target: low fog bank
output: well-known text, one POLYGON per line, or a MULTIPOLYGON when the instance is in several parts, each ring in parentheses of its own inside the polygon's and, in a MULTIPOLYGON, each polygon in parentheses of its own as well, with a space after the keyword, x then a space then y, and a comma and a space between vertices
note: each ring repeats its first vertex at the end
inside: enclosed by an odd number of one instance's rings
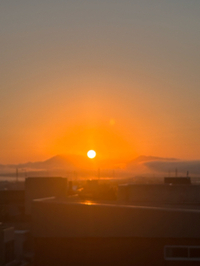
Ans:
POLYGON ((193 161, 170 161, 172 162, 166 161, 154 161, 146 162, 144 163, 146 167, 153 171, 155 171, 161 173, 165 173, 174 172, 177 168, 178 173, 184 175, 189 171, 189 174, 192 175, 200 176, 200 160, 195 160, 193 161))
POLYGON ((184 161, 174 158, 166 158, 150 156, 140 156, 134 159, 125 161, 113 160, 95 161, 85 158, 67 155, 68 156, 61 155, 57 155, 45 161, 37 162, 30 162, 22 164, 10 165, 0 165, 0 177, 19 177, 24 178, 30 176, 60 176, 69 177, 70 179, 85 178, 126 178, 133 177, 144 178, 149 178, 155 177, 155 178, 167 176, 171 174, 172 177, 177 169, 178 175, 186 176, 187 171, 189 171, 189 175, 195 177, 200 176, 200 160, 190 161, 184 161))

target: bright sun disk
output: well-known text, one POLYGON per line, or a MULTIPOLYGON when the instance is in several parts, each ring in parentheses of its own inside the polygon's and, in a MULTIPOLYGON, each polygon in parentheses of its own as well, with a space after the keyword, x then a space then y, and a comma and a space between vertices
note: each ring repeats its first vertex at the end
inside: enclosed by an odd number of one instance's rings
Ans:
POLYGON ((90 150, 87 152, 87 156, 91 159, 95 157, 96 156, 96 152, 94 150, 90 150))

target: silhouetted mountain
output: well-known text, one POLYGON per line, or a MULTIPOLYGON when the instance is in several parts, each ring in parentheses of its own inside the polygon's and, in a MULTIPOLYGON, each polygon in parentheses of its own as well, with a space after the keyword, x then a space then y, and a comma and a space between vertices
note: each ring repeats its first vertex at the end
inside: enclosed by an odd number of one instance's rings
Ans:
POLYGON ((93 160, 88 159, 87 156, 77 155, 72 154, 68 155, 57 155, 50 158, 44 161, 30 162, 19 164, 0 165, 0 173, 13 172, 14 174, 16 168, 21 169, 21 170, 25 169, 29 172, 36 171, 36 172, 47 171, 71 171, 96 171, 98 168, 110 171, 116 169, 125 171, 138 172, 136 173, 150 171, 152 170, 150 169, 155 167, 146 163, 150 162, 156 163, 160 161, 164 162, 168 162, 179 161, 174 158, 166 158, 150 156, 140 156, 130 161, 129 162, 111 159, 107 159, 101 160, 97 158, 93 160))
POLYGON ((0 169, 12 169, 14 168, 34 170, 59 170, 63 169, 64 170, 73 171, 79 169, 85 169, 89 168, 89 169, 95 166, 95 162, 99 161, 97 160, 91 160, 86 157, 87 156, 75 155, 72 154, 68 155, 57 155, 44 161, 30 162, 19 164, 0 165, 0 169))
POLYGON ((68 156, 61 155, 57 155, 44 161, 32 162, 30 162, 22 164, 15 165, 15 167, 23 168, 36 169, 41 169, 39 170, 46 169, 63 169, 72 170, 76 167, 75 166, 72 159, 70 155, 68 156))

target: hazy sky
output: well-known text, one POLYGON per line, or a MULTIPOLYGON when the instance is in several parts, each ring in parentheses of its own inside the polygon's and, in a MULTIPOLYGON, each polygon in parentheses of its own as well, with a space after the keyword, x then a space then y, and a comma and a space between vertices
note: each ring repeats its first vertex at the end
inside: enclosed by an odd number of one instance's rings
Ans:
POLYGON ((59 153, 71 153, 84 154, 93 147, 102 158, 114 157, 125 158, 133 158, 140 154, 188 159, 200 159, 200 0, 93 0, 33 0, 0 0, 0 79, 1 105, 0 120, 1 124, 0 137, 0 163, 21 162, 32 160, 42 160, 59 153))

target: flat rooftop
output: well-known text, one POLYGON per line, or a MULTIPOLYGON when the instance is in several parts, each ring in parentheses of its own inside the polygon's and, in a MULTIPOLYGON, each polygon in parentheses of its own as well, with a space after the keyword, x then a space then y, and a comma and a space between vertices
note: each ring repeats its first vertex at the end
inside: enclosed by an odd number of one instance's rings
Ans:
POLYGON ((200 209, 190 208, 190 206, 175 207, 167 206, 153 206, 141 205, 125 204, 114 202, 73 201, 67 201, 51 198, 38 199, 33 202, 33 214, 34 236, 37 237, 119 237, 146 237, 181 238, 200 238, 200 209))

